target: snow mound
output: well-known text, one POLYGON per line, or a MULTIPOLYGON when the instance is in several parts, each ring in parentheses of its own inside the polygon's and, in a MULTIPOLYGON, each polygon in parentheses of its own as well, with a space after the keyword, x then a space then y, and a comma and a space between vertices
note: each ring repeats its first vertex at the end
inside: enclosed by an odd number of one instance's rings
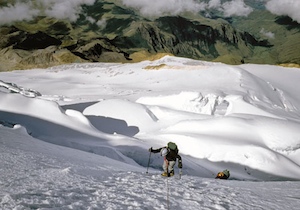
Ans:
POLYGON ((126 100, 116 99, 111 99, 107 100, 104 100, 86 108, 83 112, 84 115, 89 116, 97 116, 116 119, 124 121, 128 126, 136 126, 140 132, 144 132, 150 129, 154 129, 152 128, 157 126, 155 125, 158 120, 156 116, 144 105, 132 102, 126 100))
POLYGON ((75 111, 69 110, 65 112, 56 102, 44 100, 36 98, 30 98, 15 94, 1 93, 0 91, 0 96, 2 100, 0 104, 0 109, 2 112, 6 112, 7 117, 6 119, 7 121, 23 123, 31 128, 34 133, 43 135, 43 131, 46 129, 48 131, 45 133, 56 133, 60 131, 57 131, 55 126, 46 128, 42 126, 48 124, 62 125, 62 126, 66 125, 70 128, 76 130, 81 129, 80 131, 84 133, 90 133, 96 135, 96 129, 93 128, 88 121, 82 114, 75 111), (32 118, 31 122, 28 122, 28 117, 32 118), (43 120, 44 124, 38 124, 43 120), (14 104, 14 106, 10 106, 10 104, 14 104))
POLYGON ((68 108, 65 112, 66 115, 73 118, 75 121, 79 121, 79 122, 84 124, 89 127, 93 127, 93 126, 87 118, 80 112, 75 110, 69 109, 68 108))

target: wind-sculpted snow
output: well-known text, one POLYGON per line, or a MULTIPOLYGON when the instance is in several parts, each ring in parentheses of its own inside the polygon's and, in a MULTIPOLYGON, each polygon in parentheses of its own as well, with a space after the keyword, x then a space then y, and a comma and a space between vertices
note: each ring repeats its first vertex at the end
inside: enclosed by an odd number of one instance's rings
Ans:
POLYGON ((144 97, 137 100, 138 104, 139 103, 150 105, 155 105, 163 107, 167 107, 171 109, 179 110, 189 112, 213 115, 216 110, 217 106, 221 104, 222 103, 226 104, 227 102, 222 99, 222 97, 211 94, 204 96, 203 97, 201 93, 193 92, 182 92, 179 94, 167 96, 153 97, 144 97))
POLYGON ((27 89, 16 85, 17 84, 12 84, 6 83, 0 80, 0 90, 6 88, 8 92, 9 91, 14 93, 18 93, 20 94, 28 97, 32 97, 33 98, 41 95, 40 93, 36 91, 31 89, 27 89))
POLYGON ((36 138, 56 144, 70 147, 99 154, 99 155, 108 156, 112 158, 121 161, 133 163, 133 161, 125 157, 119 152, 107 145, 108 136, 95 128, 83 114, 75 110, 68 110, 64 111, 57 103, 36 98, 29 98, 14 94, 0 93, 0 95, 2 100, 0 106, 0 114, 2 121, 12 125, 17 124, 21 124, 26 127, 27 132, 36 138), (10 104, 14 104, 14 106, 10 106, 10 104))
POLYGON ((262 79, 252 74, 245 72, 244 71, 244 75, 241 79, 241 86, 247 91, 247 95, 244 99, 251 104, 252 104, 263 109, 268 109, 272 112, 277 112, 270 109, 270 108, 282 110, 293 111, 296 109, 285 95, 283 91, 278 88, 274 86, 269 82, 262 79), (258 88, 262 92, 257 92, 258 88))
POLYGON ((167 56, 159 60, 130 64, 76 64, 48 69, 6 72, 1 73, 0 104, 0 171, 0 209, 49 208, 66 209, 70 208, 113 209, 167 209, 169 205, 176 209, 280 209, 284 208, 297 209, 299 201, 298 194, 293 191, 299 188, 298 182, 283 182, 287 180, 300 180, 300 140, 299 136, 300 120, 299 110, 300 100, 296 82, 300 80, 300 71, 293 69, 273 66, 243 65, 238 67, 215 63, 211 63, 167 56), (163 158, 157 154, 149 155, 148 149, 165 146, 170 141, 177 143, 183 162, 183 179, 178 181, 178 168, 175 169, 176 176, 169 181, 159 178, 163 158), (216 173, 227 168, 231 173, 230 180, 222 182, 214 180, 216 173), (21 86, 38 94, 28 97, 19 91, 21 86), (249 180, 282 181, 277 183, 249 182, 249 180), (166 187, 169 187, 170 197, 166 200, 166 187), (282 82, 281 78, 294 83, 294 85, 282 82), (272 195, 266 192, 267 187, 272 191, 272 195), (277 199, 285 199, 284 204, 277 199), (146 168, 150 172, 146 177, 146 168))

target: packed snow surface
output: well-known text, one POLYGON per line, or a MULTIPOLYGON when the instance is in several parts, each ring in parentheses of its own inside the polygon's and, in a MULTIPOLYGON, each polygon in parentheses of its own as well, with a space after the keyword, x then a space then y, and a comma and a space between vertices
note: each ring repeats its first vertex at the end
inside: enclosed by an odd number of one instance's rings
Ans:
POLYGON ((233 66, 167 56, 155 61, 145 61, 133 64, 98 63, 65 65, 52 68, 6 72, 0 72, 0 209, 259 209, 299 209, 300 201, 299 192, 300 182, 300 70, 296 68, 288 68, 266 65, 248 65, 233 66), (170 140, 178 145, 183 162, 182 177, 176 165, 174 177, 167 178, 160 177, 163 158, 158 154, 149 153, 147 149, 165 147, 170 140), (216 173, 228 169, 231 174, 229 180, 215 180, 216 173))

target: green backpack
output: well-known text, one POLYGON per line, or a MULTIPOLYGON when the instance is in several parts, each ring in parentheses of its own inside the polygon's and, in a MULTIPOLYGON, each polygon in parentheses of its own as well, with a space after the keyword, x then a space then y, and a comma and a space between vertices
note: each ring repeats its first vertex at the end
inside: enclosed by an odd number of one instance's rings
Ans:
POLYGON ((173 150, 177 152, 175 153, 178 153, 178 149, 177 145, 173 142, 169 142, 168 145, 167 145, 170 150, 173 150))
POLYGON ((229 169, 228 171, 227 169, 223 171, 218 173, 216 177, 216 179, 227 179, 231 176, 230 175, 229 169))
POLYGON ((228 178, 230 177, 230 174, 229 169, 228 171, 227 169, 223 171, 224 175, 228 178))

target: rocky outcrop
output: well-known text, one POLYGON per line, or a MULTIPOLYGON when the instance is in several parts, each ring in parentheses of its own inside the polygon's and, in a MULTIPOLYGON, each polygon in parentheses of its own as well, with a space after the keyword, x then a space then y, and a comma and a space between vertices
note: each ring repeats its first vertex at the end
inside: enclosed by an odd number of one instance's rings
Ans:
POLYGON ((11 37, 8 44, 12 44, 15 50, 16 49, 20 49, 29 51, 32 50, 40 49, 44 49, 50 46, 58 46, 62 44, 62 42, 58 39, 48 35, 44 33, 39 31, 39 32, 32 34, 23 32, 19 37, 11 37))
POLYGON ((112 42, 124 50, 129 49, 138 49, 142 48, 152 53, 162 52, 169 53, 179 56, 197 59, 212 60, 219 58, 220 61, 227 62, 221 58, 230 55, 235 56, 239 56, 240 64, 244 60, 248 58, 250 59, 253 54, 253 48, 258 47, 268 48, 272 46, 266 40, 257 40, 255 37, 248 33, 235 30, 229 23, 217 23, 213 25, 209 25, 204 23, 189 20, 182 17, 163 17, 151 22, 133 22, 127 30, 134 31, 129 35, 124 34, 115 38, 112 42))
POLYGON ((83 59, 86 60, 94 62, 125 62, 132 59, 130 59, 128 54, 121 50, 117 47, 110 43, 111 42, 107 39, 100 38, 98 39, 92 40, 88 42, 84 42, 77 45, 77 46, 72 52, 83 59))
POLYGON ((6 33, 0 44, 3 47, 0 50, 0 71, 6 71, 18 69, 39 68, 45 68, 56 65, 83 62, 125 62, 130 61, 129 55, 112 44, 111 44, 109 40, 105 38, 99 38, 88 41, 82 40, 67 40, 62 41, 55 37, 48 35, 40 31, 34 34, 12 27, 10 29, 6 28, 6 33))

